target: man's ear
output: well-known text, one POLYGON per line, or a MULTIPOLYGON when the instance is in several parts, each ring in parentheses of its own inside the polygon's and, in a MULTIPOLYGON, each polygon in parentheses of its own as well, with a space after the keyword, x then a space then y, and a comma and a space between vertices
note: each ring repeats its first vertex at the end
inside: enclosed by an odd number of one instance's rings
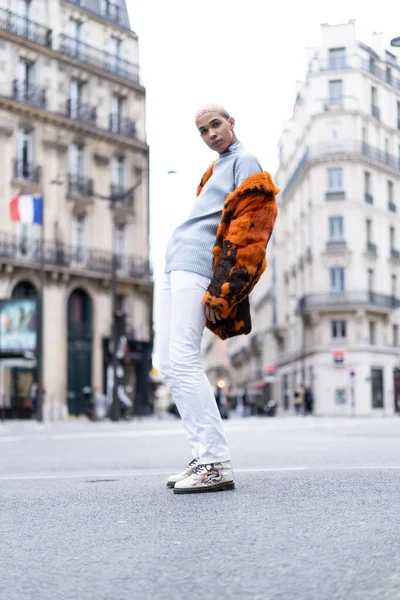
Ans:
POLYGON ((232 130, 235 126, 235 119, 233 117, 229 117, 228 122, 230 123, 231 127, 232 130))

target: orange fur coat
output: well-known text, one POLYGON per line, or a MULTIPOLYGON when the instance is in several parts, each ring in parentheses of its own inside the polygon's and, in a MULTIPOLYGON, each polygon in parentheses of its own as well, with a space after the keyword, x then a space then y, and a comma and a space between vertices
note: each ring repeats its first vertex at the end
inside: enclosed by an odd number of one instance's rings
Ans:
MULTIPOLYGON (((221 222, 218 228, 216 240, 213 250, 213 276, 203 300, 204 305, 218 310, 222 318, 214 323, 207 320, 206 326, 223 340, 237 335, 250 333, 251 327, 250 305, 248 296, 267 267, 266 248, 272 232, 278 212, 275 196, 280 191, 268 172, 260 172, 247 179, 225 199, 221 222)), ((212 174, 214 162, 204 174, 197 191, 198 196, 212 174)))

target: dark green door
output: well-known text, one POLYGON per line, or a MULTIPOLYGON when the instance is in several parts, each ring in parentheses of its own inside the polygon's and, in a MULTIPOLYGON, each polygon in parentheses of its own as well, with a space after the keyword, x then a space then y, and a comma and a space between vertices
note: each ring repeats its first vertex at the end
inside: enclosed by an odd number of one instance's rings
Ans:
POLYGON ((68 347, 67 368, 67 396, 69 413, 73 415, 78 415, 87 413, 88 407, 81 390, 85 387, 91 386, 92 338, 92 304, 89 296, 83 289, 76 289, 71 294, 68 301, 67 321, 67 343, 68 347))

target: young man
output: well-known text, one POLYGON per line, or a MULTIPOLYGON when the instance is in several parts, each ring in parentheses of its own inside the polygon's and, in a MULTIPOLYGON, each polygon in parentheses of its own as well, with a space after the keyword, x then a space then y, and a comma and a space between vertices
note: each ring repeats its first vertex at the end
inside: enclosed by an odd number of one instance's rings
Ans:
POLYGON ((235 120, 220 105, 209 105, 198 112, 195 118, 197 128, 208 147, 218 153, 219 159, 208 169, 199 186, 197 199, 188 218, 175 229, 167 247, 165 272, 160 301, 160 367, 182 418, 192 450, 192 460, 183 472, 169 478, 167 484, 176 493, 191 493, 230 490, 234 488, 234 478, 228 446, 212 388, 202 368, 200 360, 200 346, 205 324, 222 338, 249 332, 250 320, 247 297, 265 267, 265 250, 276 216, 276 206, 274 195, 278 190, 267 173, 263 173, 259 161, 247 152, 235 136, 235 120), (245 237, 240 241, 237 232, 246 230, 245 237), (266 210, 266 199, 273 201, 266 210))

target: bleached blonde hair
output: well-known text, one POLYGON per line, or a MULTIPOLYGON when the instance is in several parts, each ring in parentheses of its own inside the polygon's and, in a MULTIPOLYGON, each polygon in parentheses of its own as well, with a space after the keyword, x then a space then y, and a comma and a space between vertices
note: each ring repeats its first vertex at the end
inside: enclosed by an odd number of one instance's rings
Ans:
POLYGON ((222 105, 216 104, 209 104, 202 107, 196 112, 195 117, 195 121, 197 121, 199 117, 210 112, 216 112, 220 114, 226 119, 230 118, 230 114, 229 113, 222 105))

